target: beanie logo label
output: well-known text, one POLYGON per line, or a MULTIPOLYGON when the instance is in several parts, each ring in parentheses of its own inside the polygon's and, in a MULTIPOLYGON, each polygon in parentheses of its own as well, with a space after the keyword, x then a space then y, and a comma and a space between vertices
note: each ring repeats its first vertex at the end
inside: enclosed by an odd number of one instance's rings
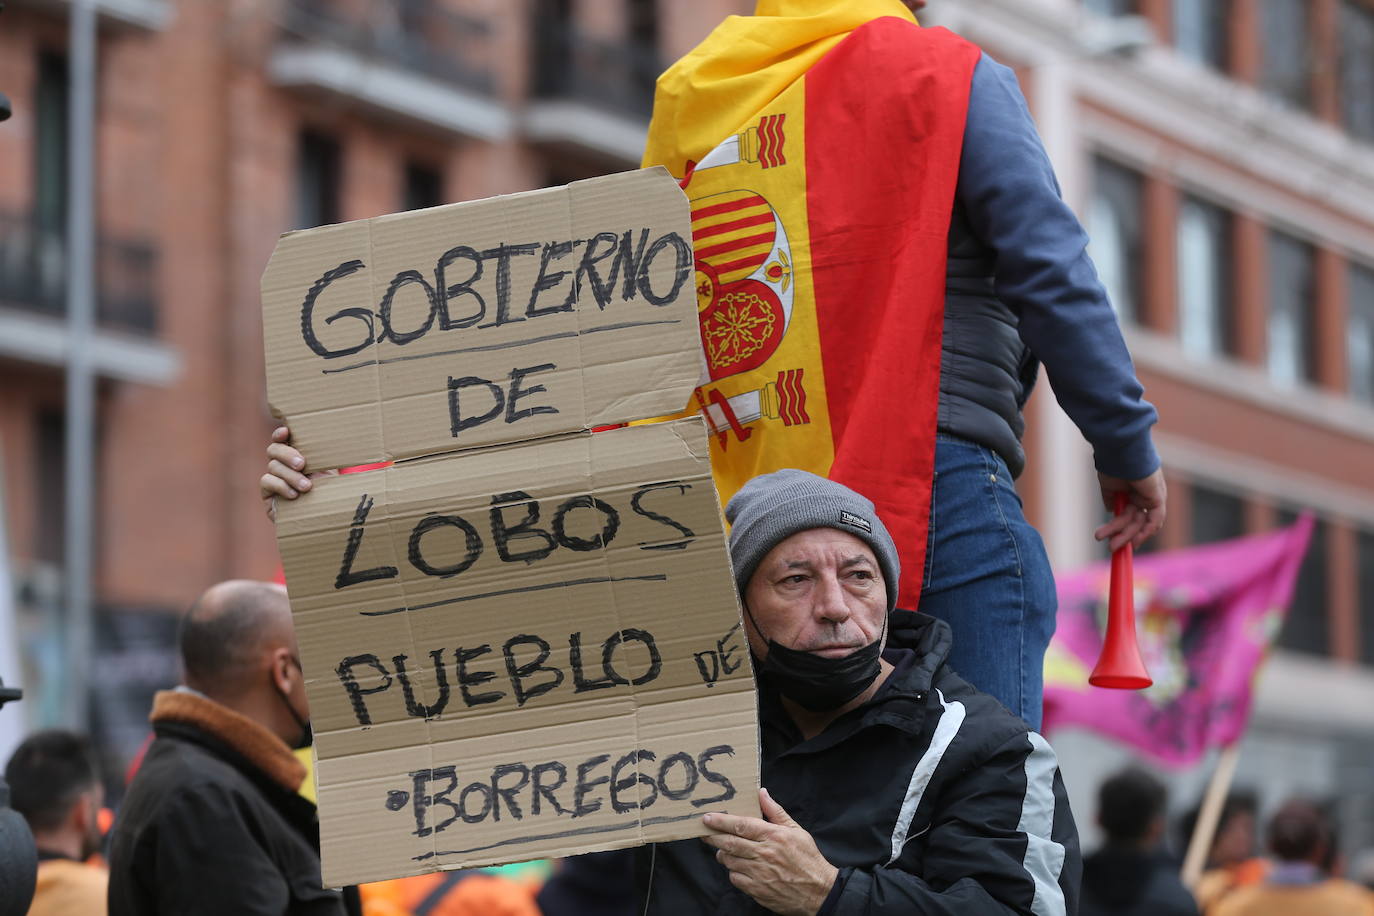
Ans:
POLYGON ((840 511, 840 522, 849 526, 857 528, 869 533, 872 533, 872 526, 868 520, 845 511, 840 511))

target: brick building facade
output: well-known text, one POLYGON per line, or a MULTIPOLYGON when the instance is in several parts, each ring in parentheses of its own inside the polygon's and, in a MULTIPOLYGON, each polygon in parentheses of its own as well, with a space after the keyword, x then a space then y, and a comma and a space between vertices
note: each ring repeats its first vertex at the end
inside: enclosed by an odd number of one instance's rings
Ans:
MULTIPOLYGON (((175 612, 218 578, 273 575, 276 547, 255 495, 263 444, 273 423, 264 396, 257 279, 281 231, 560 183, 637 164, 656 73, 747 0, 430 0, 98 0, 99 46, 97 598, 103 611, 175 612)), ((1089 223, 1097 263, 1115 299, 1147 393, 1162 411, 1158 439, 1170 476, 1170 520, 1158 546, 1182 546, 1266 529, 1310 508, 1321 522, 1282 649, 1261 686, 1259 745, 1283 759, 1247 775, 1273 780, 1277 768, 1307 772, 1313 791, 1341 790, 1374 722, 1365 703, 1374 657, 1374 77, 1374 2, 1343 0, 932 0, 927 21, 949 25, 1018 70, 1069 199, 1089 223), (1314 689, 1327 698, 1328 720, 1315 725, 1304 700, 1314 689)), ((4 505, 27 645, 52 645, 60 603, 64 332, 62 328, 66 0, 12 0, 0 21, 0 86, 14 101, 15 117, 0 127, 0 455, 4 505)), ((1028 468, 1020 487, 1060 569, 1096 558, 1088 533, 1100 514, 1086 449, 1042 389, 1029 407, 1028 468)), ((30 654, 29 684, 57 676, 41 650, 30 654)))

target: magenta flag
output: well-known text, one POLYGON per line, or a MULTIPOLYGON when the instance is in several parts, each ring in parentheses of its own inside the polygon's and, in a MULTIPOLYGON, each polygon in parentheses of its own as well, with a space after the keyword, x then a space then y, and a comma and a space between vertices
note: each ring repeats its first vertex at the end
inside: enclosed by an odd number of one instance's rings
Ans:
POLYGON ((1196 762, 1209 747, 1229 745, 1239 739, 1246 727, 1256 673, 1284 621, 1313 525, 1311 515, 1303 515, 1293 526, 1270 533, 1183 550, 1142 555, 1135 559, 1134 579, 1137 628, 1142 655, 1155 684, 1141 692, 1090 687, 1087 679, 1099 655, 1105 625, 1109 563, 1060 578, 1058 627, 1045 662, 1044 731, 1066 726, 1087 728, 1130 744, 1166 765, 1183 766, 1196 762))

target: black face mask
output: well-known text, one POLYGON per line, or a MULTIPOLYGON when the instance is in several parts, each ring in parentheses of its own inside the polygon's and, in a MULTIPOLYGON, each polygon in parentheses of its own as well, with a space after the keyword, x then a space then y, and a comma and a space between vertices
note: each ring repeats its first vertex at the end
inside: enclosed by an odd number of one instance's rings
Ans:
POLYGON ((755 630, 768 641, 768 656, 755 665, 762 678, 785 697, 812 712, 825 712, 836 709, 851 701, 871 685, 880 673, 880 658, 886 623, 880 636, 873 642, 839 658, 830 658, 783 646, 764 635, 746 604, 745 609, 755 630))
POLYGON ((829 658, 785 647, 770 639, 768 643, 768 654, 759 667, 761 676, 784 696, 811 712, 825 712, 836 709, 851 701, 871 685, 879 675, 882 637, 844 657, 829 658))
MULTIPOLYGON (((302 736, 293 747, 293 751, 308 748, 313 745, 313 730, 308 718, 302 718, 296 711, 286 694, 278 692, 292 719, 302 732, 302 736)), ((303 669, 298 661, 293 656, 292 660, 303 676, 303 669)))

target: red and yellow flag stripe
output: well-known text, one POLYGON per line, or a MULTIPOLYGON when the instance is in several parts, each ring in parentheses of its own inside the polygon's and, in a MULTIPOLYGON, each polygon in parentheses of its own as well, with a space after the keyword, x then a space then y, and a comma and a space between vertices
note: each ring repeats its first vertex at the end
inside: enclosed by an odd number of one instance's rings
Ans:
MULTIPOLYGON (((946 245, 971 75, 979 49, 943 30, 918 28, 907 14, 850 21, 864 10, 901 8, 889 0, 864 0, 842 5, 813 0, 844 31, 829 35, 813 17, 794 31, 801 44, 791 55, 775 46, 761 73, 743 69, 739 39, 755 22, 732 20, 661 78, 645 164, 664 164, 681 176, 692 206, 697 292, 706 369, 690 412, 703 412, 715 433, 712 457, 716 483, 724 500, 755 475, 786 467, 802 468, 848 484, 873 499, 899 547, 906 574, 899 592, 901 607, 916 607, 923 567, 936 427, 946 245), (741 119, 740 98, 763 100, 741 119), (772 77, 773 91, 760 91, 760 79, 772 77), (716 129, 709 147, 700 139, 716 129)), ((805 0, 759 4, 804 11, 805 0)))

